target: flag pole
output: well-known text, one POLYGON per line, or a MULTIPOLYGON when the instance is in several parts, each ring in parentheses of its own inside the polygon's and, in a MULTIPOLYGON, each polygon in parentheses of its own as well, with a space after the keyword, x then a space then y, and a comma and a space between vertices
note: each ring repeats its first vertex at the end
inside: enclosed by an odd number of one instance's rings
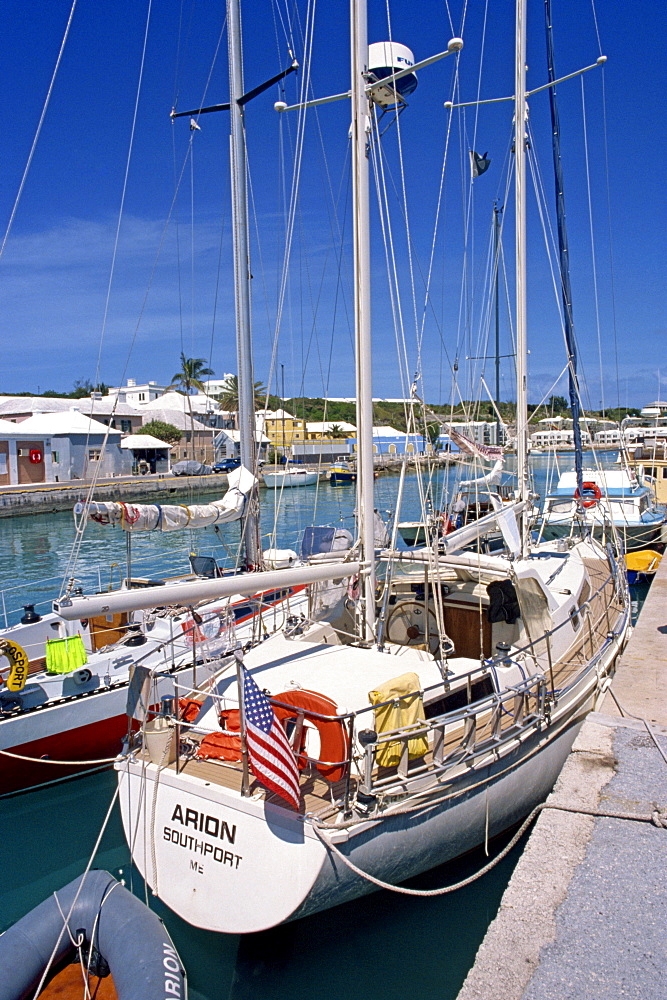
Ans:
POLYGON ((243 667, 243 649, 239 647, 234 651, 234 655, 236 662, 236 668, 239 700, 240 732, 242 760, 242 775, 241 796, 246 797, 250 794, 249 789, 249 763, 246 736, 246 730, 244 704, 243 697, 244 686, 242 673, 243 667))

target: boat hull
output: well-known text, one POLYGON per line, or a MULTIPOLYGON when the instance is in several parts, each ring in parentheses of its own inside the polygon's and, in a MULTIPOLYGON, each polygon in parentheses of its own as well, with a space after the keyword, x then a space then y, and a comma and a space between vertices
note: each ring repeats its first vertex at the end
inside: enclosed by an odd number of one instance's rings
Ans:
POLYGON ((299 471, 294 471, 271 473, 263 473, 264 484, 267 488, 274 489, 278 489, 312 485, 318 481, 319 477, 319 472, 309 472, 304 470, 303 472, 299 471))
MULTIPOLYGON (((661 524, 640 524, 638 525, 622 525, 616 527, 624 551, 633 551, 662 541, 661 524)), ((544 523, 542 530, 542 536, 544 540, 549 541, 568 536, 572 533, 572 524, 568 521, 558 521, 550 519, 544 523)), ((609 525, 594 524, 589 526, 593 529, 593 536, 598 540, 603 540, 611 535, 609 525)))
POLYGON ((423 522, 403 522, 398 524, 398 531, 405 544, 410 547, 420 546, 424 546, 427 540, 426 535, 426 528, 423 522))
MULTIPOLYGON (((25 713, 2 718, 0 725, 0 795, 37 787, 102 765, 89 762, 106 759, 110 765, 114 757, 120 753, 128 730, 127 702, 129 685, 125 683, 113 688, 92 692, 84 697, 78 696, 25 713), (59 764, 52 761, 64 761, 69 763, 59 764)), ((156 689, 157 703, 162 696, 174 696, 176 683, 186 689, 193 683, 193 668, 189 667, 170 676, 158 678, 156 689)))
MULTIPOLYGON (((219 789, 195 779, 186 787, 167 770, 145 774, 139 762, 118 763, 122 821, 128 842, 134 843, 133 858, 153 892, 178 915, 194 926, 221 933, 252 933, 336 906, 376 890, 376 886, 354 873, 326 849, 310 824, 299 815, 259 800, 245 799, 231 792, 222 802, 219 789), (148 824, 136 814, 136 807, 141 801, 150 802, 148 824)), ((334 831, 333 838, 342 852, 362 870, 393 885, 462 855, 485 841, 488 814, 488 837, 493 837, 517 823, 548 795, 570 750, 581 722, 581 716, 553 740, 538 735, 510 756, 491 764, 481 773, 477 769, 444 800, 430 806, 427 801, 417 816, 397 816, 363 824, 346 839, 334 831)))
MULTIPOLYGON (((539 739, 530 742, 511 759, 505 759, 489 766, 482 775, 476 771, 467 786, 460 787, 443 806, 425 807, 417 819, 401 817, 383 820, 381 837, 372 829, 358 835, 346 845, 336 845, 358 868, 391 885, 397 885, 412 877, 460 857, 518 823, 538 804, 548 796, 566 760, 583 720, 582 717, 562 732, 560 736, 539 747, 539 739)), ((376 886, 352 872, 336 857, 325 861, 308 897, 291 918, 300 918, 377 890, 376 886)))

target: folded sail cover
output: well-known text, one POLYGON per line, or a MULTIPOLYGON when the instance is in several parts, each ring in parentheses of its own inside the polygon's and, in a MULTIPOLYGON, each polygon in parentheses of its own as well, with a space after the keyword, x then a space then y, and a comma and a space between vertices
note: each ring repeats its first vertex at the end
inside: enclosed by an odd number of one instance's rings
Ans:
MULTIPOLYGON (((420 729, 424 724, 424 710, 419 676, 413 672, 407 672, 380 685, 374 690, 369 692, 370 705, 381 705, 375 711, 375 729, 379 735, 413 727, 420 729), (383 705, 383 701, 392 703, 383 705)), ((377 764, 382 767, 396 767, 400 761, 403 749, 402 740, 379 743, 376 755, 377 764)), ((410 760, 421 758, 428 750, 428 741, 423 734, 408 740, 408 755, 410 760)))
POLYGON ((243 514, 248 494, 257 480, 247 469, 241 467, 228 474, 229 488, 223 499, 207 504, 189 505, 134 504, 120 501, 116 502, 91 501, 85 508, 83 504, 77 504, 73 511, 76 516, 86 510, 89 519, 101 524, 120 525, 123 530, 131 532, 156 530, 166 532, 185 528, 202 527, 239 520, 243 514))

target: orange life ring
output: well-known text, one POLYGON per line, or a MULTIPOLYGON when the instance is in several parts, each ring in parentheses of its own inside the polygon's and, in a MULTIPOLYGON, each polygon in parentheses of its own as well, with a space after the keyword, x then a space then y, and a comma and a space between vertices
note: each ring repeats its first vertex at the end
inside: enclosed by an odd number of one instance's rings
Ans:
MULTIPOLYGON (((303 709, 303 718, 312 724, 318 731, 320 739, 320 759, 315 765, 319 773, 328 781, 334 783, 342 779, 346 775, 349 744, 348 734, 343 722, 325 720, 314 717, 312 713, 320 715, 338 715, 338 708, 332 700, 321 694, 312 691, 296 689, 280 693, 271 698, 275 715, 283 725, 288 721, 296 722, 300 714, 299 709, 303 709), (275 704, 275 700, 289 704, 291 708, 284 708, 275 704)), ((306 734, 303 730, 299 748, 295 749, 299 769, 303 770, 309 761, 305 751, 306 734)))
POLYGON ((602 496, 602 492, 597 484, 593 482, 582 482, 582 493, 580 494, 578 486, 575 491, 574 496, 575 500, 581 503, 584 508, 589 508, 598 503, 602 496))
POLYGON ((31 449, 29 452, 29 460, 31 464, 38 464, 42 462, 43 456, 41 450, 37 449, 31 449))

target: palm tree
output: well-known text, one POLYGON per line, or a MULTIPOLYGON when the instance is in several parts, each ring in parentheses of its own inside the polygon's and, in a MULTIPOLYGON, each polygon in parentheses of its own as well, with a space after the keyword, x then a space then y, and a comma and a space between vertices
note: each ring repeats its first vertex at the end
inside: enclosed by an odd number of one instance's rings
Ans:
POLYGON ((215 373, 206 364, 205 359, 197 358, 187 358, 181 351, 181 369, 173 375, 169 389, 177 389, 185 394, 188 400, 191 429, 191 450, 192 458, 195 459, 194 436, 194 420, 190 397, 193 388, 202 393, 205 388, 202 379, 215 373))
POLYGON ((332 424, 329 429, 329 433, 332 438, 343 438, 347 437, 347 432, 338 424, 332 424))
MULTIPOLYGON (((219 405, 221 410, 238 414, 239 404, 239 396, 238 377, 235 375, 229 375, 222 384, 219 405)), ((261 408, 266 398, 267 392, 266 386, 259 382, 255 382, 253 386, 254 394, 254 406, 255 410, 261 408)))

